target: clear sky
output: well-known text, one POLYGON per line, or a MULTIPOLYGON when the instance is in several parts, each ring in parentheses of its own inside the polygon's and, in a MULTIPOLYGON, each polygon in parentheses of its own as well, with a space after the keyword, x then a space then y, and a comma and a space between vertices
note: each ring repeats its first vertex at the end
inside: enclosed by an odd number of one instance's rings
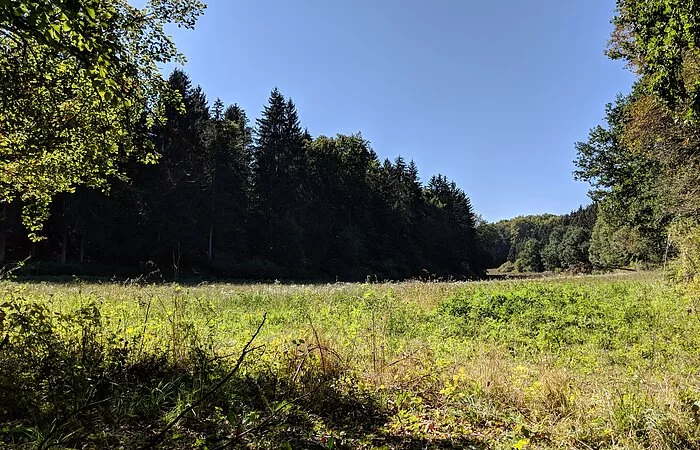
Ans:
POLYGON ((586 185, 573 180, 574 141, 585 140, 589 129, 602 121, 604 105, 619 92, 629 92, 634 76, 619 62, 611 61, 603 54, 611 29, 615 0, 485 0, 205 0, 209 6, 194 31, 175 29, 169 30, 188 61, 184 68, 195 84, 201 84, 211 103, 218 96, 226 103, 239 103, 253 120, 258 116, 274 86, 296 102, 302 123, 314 136, 361 132, 382 159, 400 155, 417 163, 423 182, 438 172, 454 180, 468 194, 477 213, 490 221, 526 214, 567 212, 589 202, 586 185))

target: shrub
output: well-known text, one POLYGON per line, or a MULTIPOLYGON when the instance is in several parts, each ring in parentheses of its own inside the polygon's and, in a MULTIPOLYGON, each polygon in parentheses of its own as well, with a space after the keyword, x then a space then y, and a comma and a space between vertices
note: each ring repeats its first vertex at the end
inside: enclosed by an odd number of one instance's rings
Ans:
POLYGON ((510 261, 506 261, 498 268, 498 272, 501 273, 510 273, 516 271, 514 263, 510 261))
POLYGON ((533 238, 526 241, 522 249, 518 255, 518 259, 516 261, 516 269, 520 272, 538 272, 542 270, 542 263, 540 253, 540 242, 533 238))
POLYGON ((672 224, 669 229, 669 237, 679 255, 673 264, 674 276, 678 281, 694 282, 698 282, 700 274, 700 224, 689 220, 684 220, 672 224))

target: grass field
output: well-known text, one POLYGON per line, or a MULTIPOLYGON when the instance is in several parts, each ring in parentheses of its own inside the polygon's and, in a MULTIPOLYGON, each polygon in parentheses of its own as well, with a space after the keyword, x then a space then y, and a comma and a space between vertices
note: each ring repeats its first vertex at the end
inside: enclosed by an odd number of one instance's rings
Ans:
POLYGON ((145 285, 82 283, 0 282, 0 446, 33 448, 373 448, 583 448, 636 448, 683 449, 700 447, 700 315, 696 298, 665 282, 659 273, 469 283, 429 283, 298 285, 269 284, 145 285), (241 352, 265 317, 265 322, 245 354, 241 352))

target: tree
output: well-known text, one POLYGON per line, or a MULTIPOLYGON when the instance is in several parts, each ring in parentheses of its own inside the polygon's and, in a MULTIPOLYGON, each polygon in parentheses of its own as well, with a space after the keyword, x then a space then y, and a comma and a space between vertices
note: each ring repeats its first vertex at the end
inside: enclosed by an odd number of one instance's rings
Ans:
POLYGON ((598 220, 593 230, 590 244, 589 257, 590 261, 595 267, 606 268, 624 267, 635 261, 660 262, 663 256, 664 244, 663 240, 655 239, 644 232, 641 227, 628 224, 619 225, 616 219, 604 208, 599 214, 598 220))
POLYGON ((589 259, 588 255, 591 235, 590 231, 580 227, 573 226, 568 228, 562 237, 559 247, 559 251, 561 263, 561 267, 566 268, 571 268, 581 264, 588 264, 589 259))
POLYGON ((477 226, 477 235, 479 246, 485 253, 484 258, 484 265, 491 268, 498 267, 507 261, 510 250, 510 237, 505 227, 495 223, 483 223, 477 226))
POLYGON ((700 7, 695 1, 677 0, 617 0, 617 14, 614 19, 615 29, 608 53, 612 58, 625 60, 637 69, 649 91, 658 96, 672 109, 678 108, 685 113, 687 117, 697 120, 700 109, 700 79, 697 66, 698 48, 700 41, 700 7))
POLYGON ((256 245, 254 250, 258 257, 269 258, 288 267, 299 267, 303 262, 302 230, 300 226, 305 187, 304 176, 306 163, 305 150, 307 144, 306 135, 301 128, 294 103, 290 100, 286 100, 278 89, 274 89, 257 123, 255 144, 253 148, 253 168, 252 175, 256 216, 251 231, 255 237, 256 245))
POLYGON ((134 186, 148 206, 149 226, 152 236, 150 245, 154 260, 164 265, 184 257, 184 262, 192 262, 206 255, 208 239, 210 203, 206 201, 209 188, 208 156, 206 143, 210 114, 206 97, 200 87, 193 87, 189 77, 180 70, 174 70, 168 80, 169 87, 181 100, 181 105, 167 105, 164 109, 165 122, 153 127, 151 138, 159 155, 159 159, 156 165, 139 166, 133 170, 134 186))
MULTIPOLYGON (((669 221, 669 213, 665 208, 663 193, 668 183, 665 176, 662 163, 647 152, 634 150, 629 146, 630 138, 626 135, 631 118, 630 109, 638 102, 639 90, 626 97, 618 97, 615 103, 607 105, 606 112, 607 128, 599 126, 591 130, 588 141, 575 144, 578 154, 575 164, 579 167, 574 174, 577 179, 589 182, 593 188, 588 194, 598 203, 598 215, 604 214, 606 233, 631 227, 641 240, 657 244, 645 246, 648 251, 661 247, 665 239, 665 227, 669 221)), ((658 259, 654 254, 634 252, 639 258, 658 259)))
POLYGON ((590 235, 596 220, 598 207, 595 203, 560 216, 550 214, 522 216, 489 224, 483 224, 478 227, 480 245, 490 254, 497 256, 491 260, 491 267, 499 267, 507 261, 514 265, 517 261, 519 270, 537 271, 542 270, 568 269, 571 265, 588 264, 588 246, 590 235))
POLYGON ((333 138, 319 135, 308 147, 308 177, 309 203, 305 209, 305 226, 304 251, 311 264, 330 275, 349 275, 359 278, 368 275, 360 272, 360 267, 367 267, 370 262, 369 248, 372 242, 376 217, 370 207, 372 198, 368 177, 372 169, 378 162, 367 141, 360 135, 339 135, 333 138))
POLYGON ((71 192, 82 185, 108 190, 110 180, 124 176, 123 163, 132 159, 153 163, 154 157, 147 139, 147 132, 151 125, 162 119, 161 100, 172 97, 163 80, 157 65, 180 59, 173 42, 162 28, 169 23, 191 28, 204 7, 198 0, 161 0, 149 2, 143 9, 133 7, 125 0, 62 0, 44 1, 14 0, 0 3, 0 203, 5 204, 18 200, 24 204, 23 220, 32 239, 39 239, 39 233, 47 217, 51 201, 58 193, 71 192))
MULTIPOLYGON (((157 157, 155 164, 141 164, 136 158, 126 158, 118 164, 125 177, 112 182, 110 196, 82 184, 73 191, 57 193, 43 231, 47 239, 36 245, 18 233, 19 202, 6 205, 6 218, 0 228, 8 237, 10 258, 16 260, 29 253, 37 260, 81 261, 90 264, 123 265, 143 273, 167 275, 170 265, 176 278, 180 273, 275 278, 321 277, 357 280, 371 276, 386 279, 432 276, 471 278, 483 276, 484 256, 476 236, 476 219, 468 195, 443 175, 434 176, 425 185, 421 182, 416 164, 401 157, 382 163, 362 135, 312 138, 301 126, 295 104, 274 89, 254 132, 243 110, 236 105, 226 107, 219 98, 210 107, 202 90, 181 70, 173 70, 167 81, 167 90, 179 101, 158 103, 164 120, 149 125, 146 121, 138 123, 157 157)), ((106 267, 82 268, 104 275, 106 267)))
POLYGON ((481 269, 482 256, 477 243, 477 234, 475 224, 475 217, 469 198, 455 183, 450 181, 443 175, 432 176, 424 190, 423 195, 428 207, 428 228, 422 238, 431 237, 428 241, 423 240, 425 247, 424 252, 428 260, 437 262, 444 273, 455 273, 471 277, 481 275, 481 269))
POLYGON ((551 271, 562 267, 562 258, 561 249, 562 239, 566 232, 566 228, 562 226, 557 226, 551 231, 547 244, 541 249, 541 258, 544 269, 551 271))
POLYGON ((420 241, 424 235, 420 228, 423 202, 422 195, 422 187, 415 162, 407 163, 401 155, 393 161, 386 159, 380 164, 378 160, 369 168, 368 181, 372 192, 371 213, 373 217, 373 234, 370 240, 373 266, 388 278, 400 278, 410 276, 426 265, 421 254, 420 241))
MULTIPOLYGON (((625 59, 639 75, 638 83, 642 92, 629 107, 628 119, 623 128, 623 136, 627 147, 634 152, 642 155, 659 166, 657 192, 663 214, 661 222, 669 243, 673 233, 677 242, 695 242, 700 208, 700 155, 697 151, 700 141, 700 7, 696 1, 670 0, 618 0, 615 27, 609 51, 611 57, 625 59)), ((623 236, 611 236, 618 240, 634 243, 641 242, 647 254, 663 246, 637 223, 618 227, 623 236)), ((597 245, 591 247, 592 257, 594 249, 599 255, 606 255, 604 249, 597 244, 601 237, 611 237, 609 223, 617 217, 608 213, 607 221, 595 237, 597 245)), ((690 247, 680 246, 681 259, 687 258, 690 247)))
POLYGON ((522 249, 518 254, 515 264, 516 270, 523 272, 538 272, 542 270, 542 263, 540 254, 541 250, 541 242, 534 238, 529 238, 523 245, 522 249))
POLYGON ((210 263, 214 257, 215 248, 229 258, 241 260, 246 248, 245 230, 247 223, 248 196, 251 132, 245 112, 236 104, 225 109, 222 101, 218 98, 213 106, 213 115, 208 127, 206 140, 207 154, 207 178, 209 186, 209 228, 208 259, 210 263))

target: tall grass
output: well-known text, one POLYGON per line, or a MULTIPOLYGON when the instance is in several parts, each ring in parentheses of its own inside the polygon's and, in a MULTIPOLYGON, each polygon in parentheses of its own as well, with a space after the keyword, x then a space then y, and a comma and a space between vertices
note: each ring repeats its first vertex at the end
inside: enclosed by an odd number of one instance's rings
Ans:
POLYGON ((692 448, 700 445, 699 319, 691 298, 656 274, 502 282, 296 285, 258 284, 161 285, 0 283, 0 340, 0 442, 16 447, 133 447, 146 446, 215 448, 233 446, 264 448, 481 448, 692 448), (240 366, 231 372, 265 313, 266 322, 240 366))

